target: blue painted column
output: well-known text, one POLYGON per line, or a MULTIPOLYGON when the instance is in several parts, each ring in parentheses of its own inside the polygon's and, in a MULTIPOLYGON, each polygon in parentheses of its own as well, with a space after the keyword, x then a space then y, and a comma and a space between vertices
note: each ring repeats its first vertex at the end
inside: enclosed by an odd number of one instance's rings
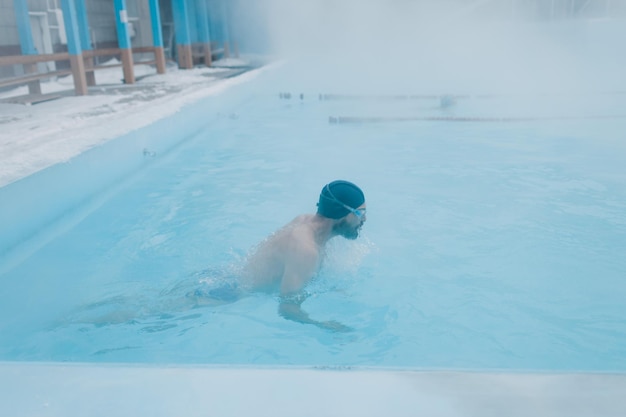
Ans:
POLYGON ((81 47, 83 51, 92 50, 92 48, 89 30, 89 26, 86 7, 85 0, 75 0, 75 7, 78 25, 81 47))
POLYGON ((92 86, 96 85, 94 70, 93 71, 94 64, 93 57, 84 51, 92 51, 92 48, 85 0, 75 0, 76 13, 78 21, 78 26, 81 45, 83 51, 83 55, 85 66, 87 85, 92 86))
POLYGON ((118 45, 120 49, 121 55, 124 78, 124 83, 129 84, 133 84, 135 80, 133 69, 133 64, 132 47, 129 33, 127 8, 125 0, 114 0, 115 15, 118 41, 118 45))
POLYGON ((154 47, 154 60, 156 61, 157 73, 161 74, 165 74, 165 52, 163 48, 163 32, 161 29, 161 13, 159 10, 159 0, 148 0, 148 5, 150 8, 150 21, 152 28, 152 43, 154 47))
POLYGON ((226 17, 226 30, 229 42, 230 42, 232 55, 236 58, 239 58, 239 48, 237 40, 235 35, 233 34, 237 32, 233 28, 233 24, 238 21, 232 18, 233 3, 230 0, 225 3, 226 13, 225 12, 226 17))
POLYGON ((218 7, 217 0, 207 0, 208 2, 209 23, 210 27, 210 34, 213 41, 218 48, 223 40, 221 36, 221 31, 220 27, 221 23, 219 19, 218 7))
MULTIPOLYGON (((31 26, 30 25, 30 18, 28 12, 27 0, 14 0, 14 12, 18 30, 21 52, 24 55, 37 55, 38 53, 34 45, 31 26)), ((39 79, 28 83, 29 93, 32 94, 41 94, 41 88, 39 79)), ((29 64, 24 64, 24 69, 26 73, 37 73, 37 63, 31 63, 29 64)))
POLYGON ((27 0, 14 0, 14 9, 15 17, 18 29, 21 52, 24 55, 33 55, 38 54, 34 44, 30 22, 27 0))
POLYGON ((160 14, 159 5, 159 0, 148 0, 150 10, 151 24, 153 41, 153 45, 155 49, 155 58, 157 70, 157 73, 162 74, 166 72, 165 58, 160 14))
POLYGON ((209 20, 207 0, 196 0, 197 7, 198 25, 199 39, 203 46, 204 57, 205 61, 205 65, 209 67, 212 65, 212 55, 210 42, 211 42, 209 26, 209 20))
POLYGON ((175 32, 177 48, 177 54, 179 66, 180 68, 189 69, 193 67, 193 60, 191 46, 191 37, 189 28, 188 9, 188 5, 187 0, 172 0, 172 9, 174 17, 175 32))
POLYGON ((67 41, 67 47, 70 55, 78 55, 82 53, 82 49, 79 32, 77 15, 74 0, 62 0, 61 4, 62 4, 63 17, 67 41))
POLYGON ((149 4, 151 20, 151 25, 153 40, 153 45, 156 47, 163 47, 163 38, 162 34, 160 13, 158 0, 149 0, 149 4))
POLYGON ((219 8, 220 15, 222 34, 224 54, 224 58, 230 57, 230 45, 229 26, 227 8, 226 2, 223 0, 218 0, 219 2, 220 10, 219 8))
POLYGON ((79 32, 77 15, 74 0, 62 0, 61 3, 64 23, 67 41, 68 52, 70 56, 70 63, 74 80, 75 91, 76 95, 87 95, 87 88, 86 77, 79 32))
POLYGON ((187 20, 189 25, 190 41, 193 48, 193 44, 199 42, 199 34, 197 22, 197 10, 198 0, 186 0, 187 6, 186 11, 187 9, 187 20))

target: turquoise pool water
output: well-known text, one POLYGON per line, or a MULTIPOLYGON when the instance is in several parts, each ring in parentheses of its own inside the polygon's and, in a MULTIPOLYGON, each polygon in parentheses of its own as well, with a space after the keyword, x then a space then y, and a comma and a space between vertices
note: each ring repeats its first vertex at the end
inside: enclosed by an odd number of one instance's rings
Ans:
MULTIPOLYGON (((78 201, 57 220, 51 219, 28 250, 7 250, 0 273, 0 360, 45 361, 347 366, 374 366, 412 368, 626 371, 626 174, 624 170, 626 118, 596 119, 588 116, 618 115, 626 100, 622 95, 589 95, 577 100, 556 96, 467 97, 444 109, 438 99, 404 100, 319 100, 319 94, 336 92, 301 87, 279 69, 228 93, 229 99, 219 104, 220 96, 196 104, 206 109, 200 128, 181 135, 176 145, 161 151, 125 148, 119 140, 82 156, 54 177, 56 183, 74 184, 84 173, 80 160, 98 161, 104 168, 91 174, 95 181, 130 153, 141 162, 123 179, 111 179, 86 201, 78 201), (313 211, 321 186, 337 177, 354 181, 366 191, 369 218, 359 241, 332 241, 328 259, 302 307, 314 318, 338 320, 354 329, 348 333, 334 333, 284 320, 277 313, 277 300, 274 294, 257 294, 220 306, 199 306, 186 295, 235 276, 247 252, 267 235, 299 213, 313 211), (349 124, 329 124, 329 117, 412 117, 545 118, 504 122, 417 121, 349 124), (285 90, 291 93, 290 100, 279 96, 285 90)), ((13 218, 3 218, 3 227, 30 222, 16 210, 13 218)), ((172 118, 173 128, 184 130, 183 120, 172 118)), ((51 174, 49 170, 36 174, 40 180, 51 174)), ((15 183, 13 189, 30 185, 15 183)))

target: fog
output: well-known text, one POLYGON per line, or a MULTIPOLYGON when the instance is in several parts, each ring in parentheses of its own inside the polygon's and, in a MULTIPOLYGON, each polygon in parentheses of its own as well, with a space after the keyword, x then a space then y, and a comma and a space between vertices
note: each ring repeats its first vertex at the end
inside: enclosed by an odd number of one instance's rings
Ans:
POLYGON ((340 88, 344 91, 435 93, 563 93, 612 92, 626 89, 624 77, 626 62, 622 40, 626 38, 626 23, 623 2, 598 0, 589 2, 551 1, 479 1, 441 0, 434 1, 384 0, 243 0, 237 16, 246 16, 238 29, 238 36, 253 40, 274 56, 287 59, 297 67, 298 80, 310 87, 340 88), (538 10, 540 4, 549 5, 550 9, 538 10))

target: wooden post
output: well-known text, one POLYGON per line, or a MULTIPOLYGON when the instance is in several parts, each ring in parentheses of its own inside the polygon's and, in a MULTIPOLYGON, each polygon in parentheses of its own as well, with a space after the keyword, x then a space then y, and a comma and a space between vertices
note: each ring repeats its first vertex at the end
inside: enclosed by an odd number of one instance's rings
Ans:
POLYGON ((80 40, 75 5, 73 0, 62 0, 62 8, 67 40, 68 50, 70 57, 70 64, 74 81, 75 95, 85 95, 88 93, 85 69, 80 40))
POLYGON ((151 20, 151 26, 152 30, 154 51, 157 71, 158 74, 164 74, 166 71, 166 66, 162 35, 160 13, 158 0, 149 0, 149 4, 151 20))
POLYGON ((85 74, 85 68, 83 59, 82 55, 76 55, 70 54, 70 63, 74 80, 74 84, 75 90, 76 95, 87 95, 88 93, 87 82, 85 74))
POLYGON ((212 66, 212 53, 210 43, 205 43, 203 44, 204 50, 204 54, 205 64, 208 68, 212 66))
POLYGON ((189 69, 193 68, 193 62, 192 49, 190 44, 185 45, 177 45, 179 67, 183 69, 189 69))
POLYGON ((209 26, 209 18, 207 5, 205 0, 196 0, 196 4, 198 20, 199 34, 200 40, 203 46, 204 60, 206 66, 209 67, 212 65, 212 59, 211 44, 209 26))
POLYGON ((125 84, 131 84, 135 83, 134 71, 133 70, 133 62, 132 49, 128 48, 124 48, 120 50, 121 54, 121 58, 123 71, 124 81, 125 84))
MULTIPOLYGON (((85 0, 75 0, 75 6, 81 46, 82 51, 91 51, 92 47, 91 43, 88 18, 85 0)), ((83 62, 86 73, 86 82, 88 86, 95 86, 96 82, 94 69, 94 61, 93 57, 84 57, 84 62, 83 62)))
POLYGON ((155 52, 154 50, 157 72, 159 74, 165 74, 166 72, 166 61, 165 56, 164 49, 161 45, 161 47, 155 47, 155 52))
POLYGON ((172 3, 176 36, 178 59, 179 68, 185 69, 189 69, 193 68, 193 60, 191 44, 191 39, 188 18, 188 7, 187 0, 173 0, 172 3))
POLYGON ((87 86, 94 86, 96 85, 96 81, 94 67, 94 61, 93 57, 84 57, 84 65, 85 69, 86 79, 87 86))
MULTIPOLYGON (((41 95, 42 93, 41 87, 40 80, 36 80, 28 82, 28 86, 29 94, 34 95, 41 95)), ((25 64, 24 66, 25 72, 29 74, 38 73, 37 63, 33 63, 31 64, 25 64)))
POLYGON ((133 63, 132 48, 130 39, 130 35, 128 27, 128 17, 126 7, 125 0, 114 0, 116 24, 117 26, 118 44, 121 51, 121 57, 123 69, 124 83, 129 84, 133 84, 135 80, 133 68, 133 63))

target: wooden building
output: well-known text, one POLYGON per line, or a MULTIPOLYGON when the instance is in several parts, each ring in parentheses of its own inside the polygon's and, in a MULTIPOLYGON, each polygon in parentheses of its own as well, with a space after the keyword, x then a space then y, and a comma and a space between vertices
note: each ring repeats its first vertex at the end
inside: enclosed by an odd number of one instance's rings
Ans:
POLYGON ((30 94, 41 94, 39 80, 73 73, 76 95, 87 94, 89 85, 95 85, 94 72, 106 61, 118 59, 123 70, 124 82, 134 83, 133 65, 149 63, 156 66, 159 73, 166 72, 166 59, 176 60, 180 68, 190 68, 198 64, 211 65, 212 59, 217 54, 228 56, 232 47, 230 43, 230 21, 228 0, 0 0, 0 89, 28 84, 30 94))

